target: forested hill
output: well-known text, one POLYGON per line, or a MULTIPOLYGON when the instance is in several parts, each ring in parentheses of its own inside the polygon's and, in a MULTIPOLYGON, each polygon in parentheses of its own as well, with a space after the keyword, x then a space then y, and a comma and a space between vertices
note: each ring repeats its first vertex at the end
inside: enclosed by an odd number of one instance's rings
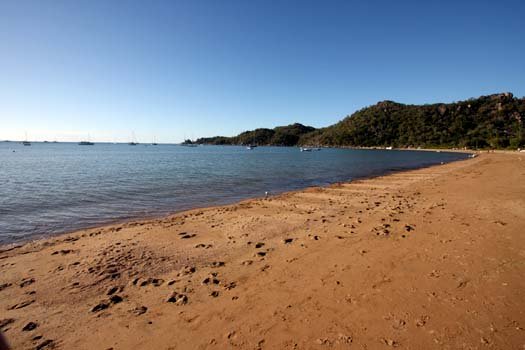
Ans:
POLYGON ((227 145, 266 145, 289 146, 294 146, 299 144, 301 137, 316 130, 315 128, 297 123, 291 125, 279 127, 272 129, 261 128, 244 132, 234 137, 224 137, 220 136, 208 138, 200 138, 194 143, 204 144, 227 145))
POLYGON ((448 104, 407 105, 390 101, 384 101, 358 111, 332 126, 319 129, 298 124, 272 129, 258 129, 242 133, 234 137, 218 137, 197 139, 196 143, 213 144, 246 144, 291 146, 298 145, 377 147, 457 147, 480 148, 516 148, 525 146, 525 98, 514 98, 511 93, 501 93, 448 104))

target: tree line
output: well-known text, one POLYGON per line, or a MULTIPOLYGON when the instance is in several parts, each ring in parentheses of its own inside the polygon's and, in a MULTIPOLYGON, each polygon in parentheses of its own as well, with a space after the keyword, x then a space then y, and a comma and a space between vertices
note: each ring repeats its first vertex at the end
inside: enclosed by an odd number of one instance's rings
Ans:
POLYGON ((523 127, 525 116, 525 98, 515 98, 511 93, 502 93, 451 103, 441 103, 421 105, 408 105, 386 100, 360 110, 333 125, 318 129, 297 123, 272 129, 262 128, 244 132, 234 137, 221 136, 198 139, 193 143, 221 145, 265 145, 288 146, 326 146, 349 147, 401 147, 476 148, 517 148, 525 146, 525 131, 523 127))

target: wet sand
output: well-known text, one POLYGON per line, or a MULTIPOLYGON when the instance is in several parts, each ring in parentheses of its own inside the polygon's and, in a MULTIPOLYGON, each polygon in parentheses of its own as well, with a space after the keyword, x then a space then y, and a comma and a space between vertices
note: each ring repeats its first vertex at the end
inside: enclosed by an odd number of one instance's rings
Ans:
POLYGON ((0 247, 0 327, 15 349, 345 349, 525 349, 525 154, 495 154, 485 154, 470 160, 323 188, 313 188, 262 199, 247 200, 233 205, 188 211, 164 218, 100 227, 14 247, 0 247))

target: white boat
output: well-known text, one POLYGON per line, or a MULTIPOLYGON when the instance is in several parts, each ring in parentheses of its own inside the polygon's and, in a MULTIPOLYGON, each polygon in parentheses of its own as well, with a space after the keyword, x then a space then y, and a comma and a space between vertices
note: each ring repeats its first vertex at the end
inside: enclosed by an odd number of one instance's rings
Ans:
POLYGON ((88 137, 87 141, 81 141, 77 144, 79 145, 86 146, 91 146, 95 144, 90 140, 90 136, 88 133, 88 137))
POLYGON ((133 146, 135 146, 139 144, 136 140, 135 134, 136 133, 132 132, 132 136, 131 140, 128 144, 128 145, 133 146))
POLYGON ((387 148, 386 146, 386 150, 391 150, 394 148, 392 146, 388 146, 387 148))
POLYGON ((27 131, 25 134, 25 140, 21 143, 25 146, 31 146, 31 144, 27 139, 27 131))
POLYGON ((303 147, 301 147, 300 150, 302 152, 311 152, 312 150, 311 148, 303 147))

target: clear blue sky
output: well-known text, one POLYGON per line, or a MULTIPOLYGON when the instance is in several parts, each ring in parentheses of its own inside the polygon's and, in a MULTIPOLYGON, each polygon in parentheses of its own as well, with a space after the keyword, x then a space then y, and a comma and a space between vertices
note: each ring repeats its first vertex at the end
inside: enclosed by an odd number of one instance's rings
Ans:
POLYGON ((508 90, 521 97, 525 94, 525 0, 480 1, 275 1, 261 0, 115 1, 1 0, 0 5, 0 139, 23 139, 26 130, 30 139, 79 141, 90 134, 93 141, 129 141, 133 131, 140 142, 150 142, 155 135, 159 142, 179 142, 185 137, 229 135, 257 127, 271 127, 297 122, 319 127, 331 124, 361 108, 386 99, 407 103, 426 103, 457 100, 508 90))

